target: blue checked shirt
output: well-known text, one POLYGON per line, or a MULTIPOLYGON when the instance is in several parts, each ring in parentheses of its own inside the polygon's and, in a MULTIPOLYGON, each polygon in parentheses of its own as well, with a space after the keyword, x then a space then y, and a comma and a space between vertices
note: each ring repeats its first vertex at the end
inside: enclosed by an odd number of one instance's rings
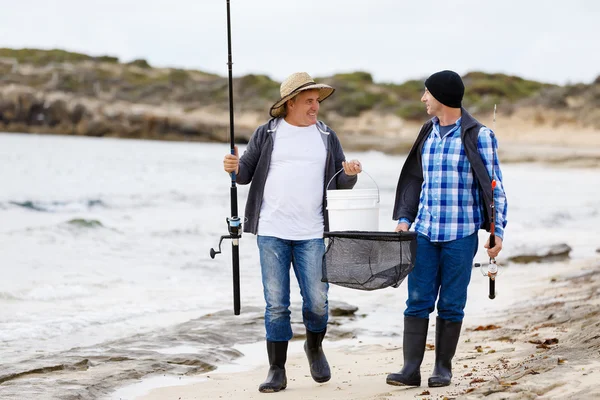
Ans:
MULTIPOLYGON (((422 161, 424 181, 421 190, 419 206, 414 230, 426 236, 433 242, 441 242, 454 240, 466 237, 479 230, 483 220, 483 197, 480 191, 464 149, 460 135, 461 118, 457 120, 456 125, 442 137, 440 134, 439 121, 435 116, 432 131, 424 143, 422 153, 422 161)), ((498 237, 503 238, 507 209, 506 198, 502 182, 502 175, 496 154, 497 142, 494 133, 486 127, 482 127, 478 136, 478 150, 489 173, 492 177, 492 161, 494 165, 494 171, 496 182, 494 197, 496 212, 495 233, 498 237)), ((402 218, 399 222, 410 222, 402 218)))

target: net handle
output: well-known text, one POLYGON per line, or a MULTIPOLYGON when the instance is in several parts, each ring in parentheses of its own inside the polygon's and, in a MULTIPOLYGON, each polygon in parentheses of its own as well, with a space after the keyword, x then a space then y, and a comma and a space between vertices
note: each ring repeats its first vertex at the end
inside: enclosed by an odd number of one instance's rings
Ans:
MULTIPOLYGON (((366 174, 373 182, 375 185, 377 189, 378 196, 378 200, 377 203, 380 203, 380 190, 378 185, 371 175, 369 174, 363 169, 361 172, 366 174)), ((329 186, 335 177, 345 169, 342 168, 334 174, 328 183, 326 187, 326 191, 328 190, 329 186)))

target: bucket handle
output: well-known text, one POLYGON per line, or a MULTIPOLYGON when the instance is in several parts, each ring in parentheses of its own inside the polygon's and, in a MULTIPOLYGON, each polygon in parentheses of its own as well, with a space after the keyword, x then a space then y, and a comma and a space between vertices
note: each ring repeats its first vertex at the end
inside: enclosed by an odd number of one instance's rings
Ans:
MULTIPOLYGON (((379 187, 376 182, 371 176, 372 175, 368 174, 364 169, 360 172, 367 174, 368 177, 372 180, 375 185, 377 189, 378 196, 378 200, 377 203, 380 203, 380 191, 379 187)), ((329 186, 333 180, 337 175, 343 171, 343 168, 342 168, 334 174, 328 183, 326 187, 326 190, 328 190, 329 186)))

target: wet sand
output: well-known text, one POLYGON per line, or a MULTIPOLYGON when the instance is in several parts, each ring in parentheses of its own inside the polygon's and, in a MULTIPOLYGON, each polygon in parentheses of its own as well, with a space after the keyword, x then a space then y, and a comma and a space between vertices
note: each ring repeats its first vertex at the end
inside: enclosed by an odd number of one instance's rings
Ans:
MULTIPOLYGON (((301 340, 291 341, 287 364, 288 388, 276 394, 260 394, 257 385, 265 379, 267 369, 263 343, 247 346, 241 351, 246 354, 237 365, 227 366, 200 376, 182 377, 175 384, 170 377, 156 377, 132 387, 124 398, 146 400, 185 399, 256 399, 270 397, 293 400, 316 399, 438 399, 442 398, 491 399, 570 399, 599 398, 600 390, 597 386, 600 373, 600 262, 597 258, 590 260, 576 260, 546 268, 539 263, 540 274, 524 287, 522 273, 504 272, 501 285, 513 285, 512 291, 506 289, 503 296, 497 297, 496 312, 465 319, 453 367, 453 380, 451 386, 443 388, 427 388, 427 381, 434 364, 434 317, 430 321, 428 347, 422 367, 423 386, 410 388, 390 386, 385 383, 386 374, 400 370, 402 363, 401 336, 381 338, 356 338, 325 342, 325 348, 332 370, 332 380, 324 384, 318 384, 311 380, 301 340)), ((483 293, 480 298, 469 301, 482 301, 487 298, 483 293)))

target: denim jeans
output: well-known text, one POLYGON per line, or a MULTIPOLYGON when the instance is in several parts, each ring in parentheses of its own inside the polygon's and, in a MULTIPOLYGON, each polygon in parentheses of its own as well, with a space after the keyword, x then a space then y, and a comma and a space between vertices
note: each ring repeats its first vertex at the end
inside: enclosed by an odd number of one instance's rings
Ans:
POLYGON ((323 238, 304 240, 286 240, 268 236, 259 236, 257 240, 260 258, 264 296, 266 303, 265 317, 266 339, 270 341, 289 341, 293 336, 290 317, 290 265, 292 265, 298 281, 303 302, 302 308, 303 322, 307 329, 313 332, 321 332, 326 329, 328 318, 328 302, 327 298, 328 284, 321 282, 322 276, 322 262, 325 249, 323 238))
POLYGON ((473 262, 478 246, 477 232, 467 237, 447 242, 431 242, 425 235, 417 234, 417 253, 415 263, 415 267, 408 277, 408 298, 404 315, 419 318, 429 318, 429 314, 433 312, 437 301, 438 316, 443 319, 454 322, 459 322, 463 320, 467 296, 467 289, 470 281, 473 262))

